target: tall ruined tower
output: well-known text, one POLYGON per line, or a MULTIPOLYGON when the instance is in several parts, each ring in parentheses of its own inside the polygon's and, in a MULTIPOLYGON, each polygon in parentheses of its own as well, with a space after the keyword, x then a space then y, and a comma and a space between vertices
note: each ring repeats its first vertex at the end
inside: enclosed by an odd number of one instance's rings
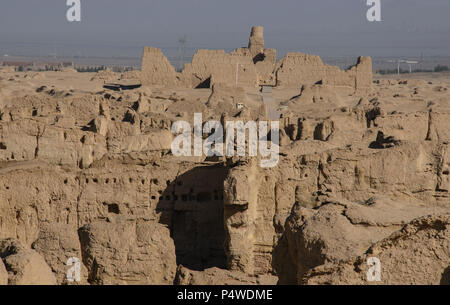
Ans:
POLYGON ((255 56, 259 54, 264 52, 264 40, 263 27, 261 26, 253 26, 251 32, 250 38, 249 39, 249 43, 248 47, 252 55, 255 56))

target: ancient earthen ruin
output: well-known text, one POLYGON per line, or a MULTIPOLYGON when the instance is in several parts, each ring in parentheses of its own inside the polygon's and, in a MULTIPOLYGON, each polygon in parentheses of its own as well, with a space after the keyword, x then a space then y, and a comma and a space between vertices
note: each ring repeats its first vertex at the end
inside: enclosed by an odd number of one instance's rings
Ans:
POLYGON ((0 71, 0 284, 450 284, 450 279, 450 99, 448 78, 425 80, 372 78, 371 58, 361 57, 348 71, 324 64, 318 56, 291 52, 278 61, 275 49, 265 49, 262 27, 253 27, 248 47, 230 52, 200 50, 181 72, 177 72, 160 50, 148 47, 144 49, 141 72, 116 73, 107 71, 97 73, 0 71), (278 120, 280 124, 280 159, 276 168, 259 167, 259 157, 175 157, 171 151, 173 123, 180 120, 192 122, 194 113, 202 113, 203 120, 244 121, 278 120), (369 257, 377 257, 382 265, 381 282, 367 281, 369 257), (73 257, 81 262, 80 282, 67 277, 68 263, 73 257), (121 83, 142 81, 142 87, 117 91, 106 89, 105 82, 121 83))
POLYGON ((372 85, 372 64, 370 58, 360 57, 356 65, 345 71, 341 70, 337 67, 325 65, 318 56, 299 53, 289 53, 277 62, 277 54, 275 49, 265 49, 262 27, 256 26, 252 28, 248 48, 239 48, 228 54, 223 50, 199 50, 194 56, 191 63, 185 65, 183 70, 178 74, 160 49, 149 47, 144 48, 142 64, 142 85, 174 86, 192 88, 209 88, 215 84, 236 85, 240 87, 256 87, 264 85, 279 87, 299 87, 303 85, 310 85, 319 84, 334 86, 350 87, 359 90, 369 90, 372 85))

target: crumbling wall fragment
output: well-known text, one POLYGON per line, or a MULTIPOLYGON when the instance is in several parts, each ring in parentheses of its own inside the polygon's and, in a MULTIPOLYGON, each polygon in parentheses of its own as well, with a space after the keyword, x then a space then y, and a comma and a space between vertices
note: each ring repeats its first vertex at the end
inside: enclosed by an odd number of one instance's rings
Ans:
POLYGON ((360 57, 356 65, 347 70, 342 70, 335 66, 330 66, 323 63, 319 56, 298 53, 289 53, 277 63, 276 72, 276 83, 277 87, 300 87, 304 85, 312 85, 320 83, 328 86, 351 87, 357 90, 369 90, 372 85, 372 63, 370 57, 360 57))
POLYGON ((79 229, 79 233, 84 263, 87 267, 89 274, 89 282, 93 284, 171 284, 174 280, 176 265, 175 248, 168 229, 157 223, 133 219, 117 218, 114 223, 103 222, 99 221, 88 224, 79 229))
POLYGON ((254 236, 257 204, 258 184, 258 174, 256 162, 250 162, 252 164, 234 167, 230 172, 224 183, 224 214, 226 237, 225 248, 229 270, 237 270, 249 274, 253 274, 255 269, 254 254, 254 247, 255 243, 254 236))
POLYGON ((8 272, 8 284, 13 285, 56 285, 56 280, 54 275, 42 256, 32 249, 28 249, 21 244, 18 240, 11 239, 0 240, 0 259, 2 259, 8 272))
POLYGON ((235 53, 229 54, 222 50, 200 50, 193 56, 192 63, 186 64, 182 74, 182 78, 186 85, 193 88, 202 87, 209 87, 215 83, 219 83, 229 85, 236 85, 236 81, 239 87, 255 87, 258 83, 258 76, 251 57, 245 54, 239 54, 235 53), (214 74, 214 82, 210 79, 214 74))
POLYGON ((174 86, 178 84, 177 73, 174 68, 169 61, 164 55, 161 50, 156 48, 150 47, 145 47, 143 53, 142 59, 141 76, 141 81, 143 85, 174 86))

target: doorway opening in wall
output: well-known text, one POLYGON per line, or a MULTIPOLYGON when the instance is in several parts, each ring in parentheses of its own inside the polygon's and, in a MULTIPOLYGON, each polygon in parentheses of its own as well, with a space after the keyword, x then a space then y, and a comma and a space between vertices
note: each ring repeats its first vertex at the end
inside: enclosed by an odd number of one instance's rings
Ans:
POLYGON ((257 55, 253 58, 253 63, 256 64, 257 62, 264 61, 265 57, 266 57, 265 54, 261 53, 257 55))
POLYGON ((205 89, 210 88, 211 82, 211 77, 208 78, 199 84, 196 88, 197 89, 205 89))

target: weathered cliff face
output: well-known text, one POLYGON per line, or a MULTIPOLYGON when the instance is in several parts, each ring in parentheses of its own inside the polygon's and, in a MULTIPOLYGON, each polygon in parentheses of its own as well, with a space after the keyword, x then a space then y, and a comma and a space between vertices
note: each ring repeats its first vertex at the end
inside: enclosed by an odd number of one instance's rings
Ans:
MULTIPOLYGON (((1 142, 0 161, 26 161, 39 160, 57 164, 87 168, 94 162, 103 158, 108 151, 113 154, 130 153, 134 151, 158 151, 170 149, 172 136, 170 132, 163 129, 157 131, 141 130, 142 124, 138 114, 133 109, 129 109, 124 113, 109 110, 110 101, 99 95, 69 96, 57 99, 40 94, 36 96, 28 96, 22 99, 12 99, 2 110, 0 132, 1 142)), ((166 123, 166 129, 170 125, 166 123)))
POLYGON ((380 280, 377 284, 399 285, 403 284, 416 285, 446 285, 450 285, 449 268, 450 246, 449 242, 450 214, 446 214, 438 216, 430 216, 417 219, 368 248, 363 255, 355 259, 322 265, 311 270, 301 279, 302 284, 367 284, 367 274, 372 272, 367 263, 368 259, 375 257, 379 259, 381 266, 380 280))
MULTIPOLYGON (((294 89, 273 88, 271 106, 256 88, 236 88, 232 81, 214 83, 212 89, 164 88, 160 85, 116 92, 102 89, 103 81, 89 75, 45 73, 40 80, 0 71, 0 86, 4 90, 0 102, 0 246, 0 283, 36 283, 36 271, 45 274, 45 283, 76 284, 67 280, 68 260, 77 257, 81 263, 80 284, 180 284, 267 283, 294 284, 351 283, 366 284, 367 258, 376 256, 381 262, 383 283, 448 283, 448 214, 450 210, 449 99, 449 84, 419 81, 376 81, 373 90, 361 90, 324 81, 320 84, 305 84, 294 89), (261 168, 260 157, 175 156, 171 149, 175 135, 171 131, 174 122, 184 120, 193 131, 193 112, 202 113, 202 121, 215 120, 224 124, 229 121, 260 122, 268 119, 268 106, 276 107, 281 114, 279 163, 273 168, 261 168), (70 86, 56 82, 65 77, 70 81, 70 86)), ((262 51, 261 37, 256 31, 245 56, 252 59, 262 51)), ((352 73, 369 66, 369 60, 361 59, 359 66, 351 69, 352 73)), ((211 133, 204 133, 200 140, 205 140, 211 133)), ((323 68, 317 60, 315 67, 323 68)))
POLYGON ((52 271, 46 263, 43 257, 36 252, 23 246, 18 240, 11 239, 0 240, 0 257, 2 261, 0 269, 0 277, 5 285, 6 284, 5 275, 6 277, 5 271, 7 271, 7 282, 11 285, 55 285, 56 283, 55 277, 52 271))
MULTIPOLYGON (((352 260, 366 253, 367 249, 377 242, 386 238, 400 229, 404 225, 423 215, 433 214, 438 215, 445 213, 446 209, 442 208, 431 208, 412 203, 396 201, 390 201, 386 198, 376 198, 367 205, 342 201, 338 202, 328 202, 316 210, 302 208, 299 204, 295 206, 286 223, 285 233, 274 253, 275 268, 280 271, 280 283, 285 284, 303 283, 310 272, 315 273, 314 268, 318 270, 327 269, 329 265, 338 264, 352 260)), ((387 256, 383 256, 378 253, 373 253, 365 257, 374 256, 381 260, 382 264, 396 264, 390 262, 387 256)), ((441 266, 439 271, 443 272, 445 268, 445 254, 448 258, 448 251, 442 250, 442 261, 436 261, 437 266, 441 266)), ((422 248, 433 247, 434 242, 422 240, 422 248)), ((387 278, 394 270, 387 271, 383 269, 385 275, 386 283, 391 283, 387 278)), ((364 279, 361 279, 360 284, 367 283, 364 271, 364 279)), ((355 278, 348 277, 349 282, 357 280, 355 278)), ((421 279, 417 278, 417 282, 426 283, 421 279)), ((360 263, 361 265, 366 263, 367 259, 360 263)), ((405 282, 412 280, 404 278, 405 282)), ((369 268, 363 268, 359 271, 366 270, 369 268)), ((408 265, 407 260, 403 264, 408 265)), ((396 279, 400 281, 401 276, 396 279)), ((413 253, 413 248, 409 249, 413 253)), ((401 259, 396 262, 400 263, 401 259)))
POLYGON ((225 249, 227 256, 227 263, 228 269, 240 271, 251 275, 255 273, 255 245, 257 206, 258 205, 257 196, 260 182, 258 178, 258 172, 256 162, 251 162, 251 164, 246 166, 237 166, 232 169, 225 181, 224 196, 224 216, 226 236, 225 249))
POLYGON ((141 218, 134 219, 129 217, 117 217, 107 222, 101 221, 88 223, 79 229, 79 234, 82 252, 83 262, 88 272, 88 281, 92 284, 108 285, 115 284, 172 284, 175 275, 176 261, 174 244, 171 240, 169 230, 161 225, 141 218))
POLYGON ((237 271, 232 271, 216 268, 211 268, 201 271, 195 271, 187 269, 180 265, 177 269, 177 273, 175 279, 175 285, 276 285, 276 277, 268 275, 264 275, 250 276, 245 273, 237 271))
POLYGON ((8 283, 8 274, 6 269, 3 263, 4 262, 0 260, 0 285, 7 285, 8 283))
MULTIPOLYGON (((225 222, 227 226, 227 243, 225 247, 228 257, 229 269, 252 274, 269 274, 273 272, 279 276, 279 283, 284 284, 300 283, 305 273, 317 266, 349 260, 363 254, 373 244, 383 239, 415 219, 428 215, 441 215, 449 212, 448 199, 442 198, 447 193, 436 190, 439 164, 433 160, 433 151, 411 145, 403 144, 399 147, 360 155, 354 151, 346 153, 340 149, 323 146, 312 147, 313 153, 301 152, 299 157, 286 157, 282 159, 276 171, 256 170, 257 180, 253 179, 254 168, 249 161, 232 168, 225 184, 225 195, 225 222), (434 161, 434 171, 429 167, 434 161), (253 195, 254 190, 258 192, 257 196, 253 195)), ((313 141, 306 141, 302 144, 315 145, 313 141)))
MULTIPOLYGON (((197 107, 207 120, 222 108, 224 112, 221 116, 249 120, 261 115, 259 103, 249 98, 243 89, 228 88, 217 85, 214 91, 205 92, 201 100, 171 92, 144 89, 115 93, 110 92, 62 94, 56 98, 46 90, 5 101, 0 122, 1 161, 0 178, 0 239, 16 238, 28 249, 35 249, 45 260, 58 284, 67 284, 67 261, 74 257, 81 261, 81 284, 173 284, 177 264, 195 270, 208 268, 227 268, 227 257, 223 244, 226 239, 224 220, 224 182, 229 172, 229 166, 222 161, 207 161, 203 158, 177 158, 170 154, 173 136, 170 131, 173 121, 184 118, 192 123, 192 118, 180 115, 183 111, 197 107)), ((2 269, 2 283, 9 278, 2 269)))

